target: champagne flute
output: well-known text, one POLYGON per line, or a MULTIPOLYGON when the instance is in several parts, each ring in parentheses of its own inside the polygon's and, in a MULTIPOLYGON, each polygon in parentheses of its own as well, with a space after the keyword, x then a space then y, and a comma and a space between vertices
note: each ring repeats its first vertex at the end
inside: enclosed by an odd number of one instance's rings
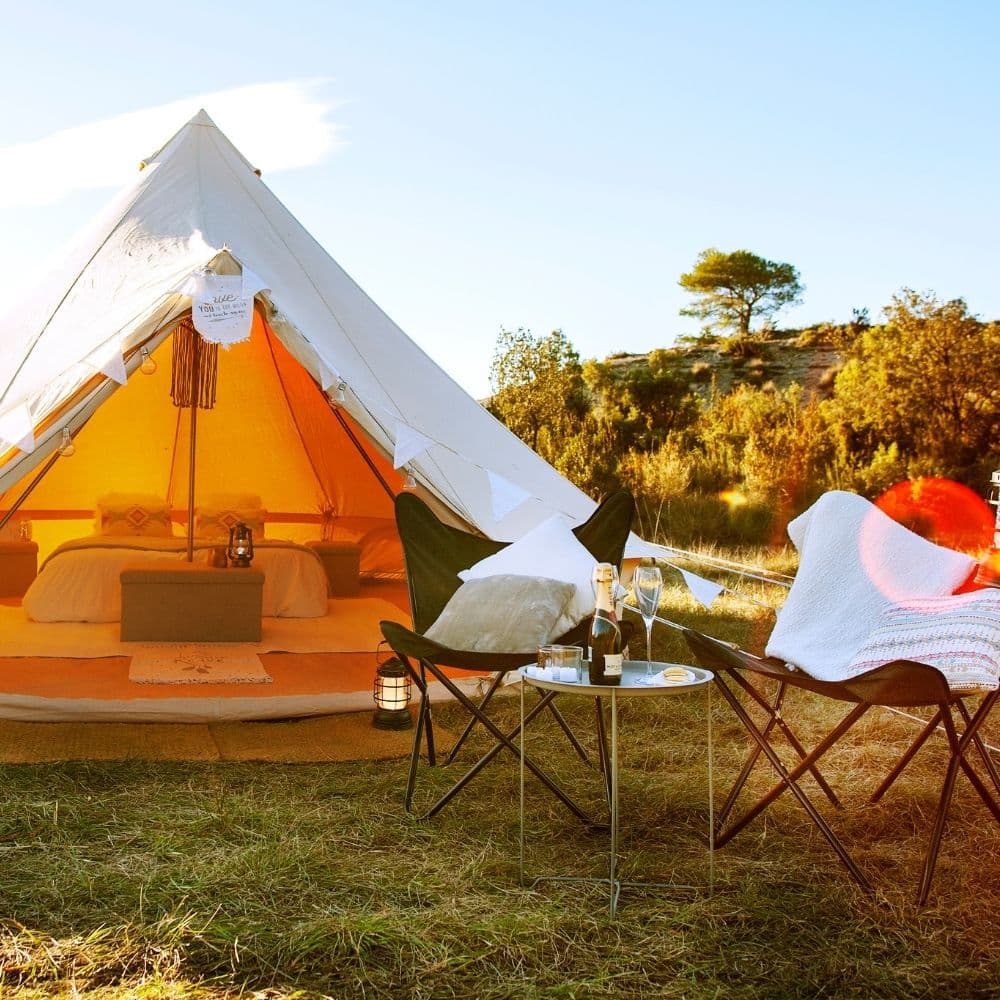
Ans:
POLYGON ((638 607, 646 628, 646 640, 647 664, 644 684, 652 685, 654 676, 651 657, 651 636, 653 622, 658 610, 663 581, 660 569, 656 566, 638 566, 633 577, 633 586, 638 607))

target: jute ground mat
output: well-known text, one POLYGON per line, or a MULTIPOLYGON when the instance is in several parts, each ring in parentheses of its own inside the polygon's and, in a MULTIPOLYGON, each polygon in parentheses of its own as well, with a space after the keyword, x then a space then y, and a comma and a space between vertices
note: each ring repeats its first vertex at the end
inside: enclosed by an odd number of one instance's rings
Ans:
MULTIPOLYGON (((269 722, 225 722, 205 724, 164 723, 26 722, 0 720, 0 763, 45 763, 76 760, 225 761, 261 761, 281 763, 298 763, 388 759, 408 756, 412 744, 413 730, 388 731, 373 728, 371 712, 269 722)), ((443 746, 451 745, 452 736, 434 729, 443 746)))
POLYGON ((98 760, 209 761, 221 759, 208 726, 166 723, 27 722, 0 720, 0 761, 7 763, 44 763, 75 760, 98 760))

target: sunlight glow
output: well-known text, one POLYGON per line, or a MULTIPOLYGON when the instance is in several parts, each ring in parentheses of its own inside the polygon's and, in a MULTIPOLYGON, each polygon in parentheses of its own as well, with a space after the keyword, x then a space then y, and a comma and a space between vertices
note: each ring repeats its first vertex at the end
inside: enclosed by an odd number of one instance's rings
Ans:
POLYGON ((720 500, 726 503, 731 513, 737 509, 746 505, 748 501, 744 494, 734 489, 721 491, 718 495, 720 500))
POLYGON ((53 204, 74 191, 121 186, 134 178, 141 160, 156 151, 202 107, 225 134, 262 174, 320 163, 344 143, 329 115, 339 105, 316 94, 324 80, 263 83, 209 93, 101 120, 57 132, 36 141, 0 148, 0 209, 20 206, 53 204))

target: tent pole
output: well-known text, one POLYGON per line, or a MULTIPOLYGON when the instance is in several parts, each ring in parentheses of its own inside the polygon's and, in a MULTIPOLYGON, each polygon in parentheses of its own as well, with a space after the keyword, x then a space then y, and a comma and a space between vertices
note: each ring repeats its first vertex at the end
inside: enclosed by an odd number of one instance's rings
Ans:
POLYGON ((189 473, 187 540, 187 561, 193 564, 194 515, 195 493, 195 467, 198 397, 199 342, 200 338, 196 331, 192 338, 192 375, 191 380, 189 473))
POLYGON ((57 460, 61 456, 57 448, 46 462, 42 468, 32 480, 7 512, 0 515, 0 531, 4 527, 19 509, 27 498, 57 460))
POLYGON ((391 500, 395 499, 395 494, 344 418, 337 407, 331 405, 334 415, 358 452, 391 500))

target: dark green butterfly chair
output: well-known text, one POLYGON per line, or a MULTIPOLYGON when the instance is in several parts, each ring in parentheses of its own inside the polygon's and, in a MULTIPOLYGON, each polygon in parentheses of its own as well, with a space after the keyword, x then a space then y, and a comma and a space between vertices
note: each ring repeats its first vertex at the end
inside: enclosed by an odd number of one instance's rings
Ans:
MULTIPOLYGON (((395 500, 396 521, 405 557, 413 630, 393 621, 381 621, 382 632, 389 645, 405 665, 421 695, 405 795, 406 810, 411 808, 423 737, 430 766, 437 764, 428 687, 429 679, 439 681, 468 712, 470 720, 446 759, 449 764, 476 724, 484 727, 497 742, 424 814, 426 818, 437 813, 505 748, 519 758, 518 738, 521 726, 505 734, 485 711, 506 674, 536 659, 537 650, 498 654, 450 649, 422 636, 461 585, 458 572, 505 548, 508 543, 494 541, 442 523, 424 502, 412 494, 402 492, 395 500), (491 684, 479 704, 467 696, 441 668, 494 674, 491 684)), ((606 497, 587 521, 572 530, 596 561, 620 564, 635 512, 632 495, 623 491, 606 497)), ((530 757, 526 757, 525 766, 580 818, 591 821, 573 801, 530 757)), ((526 715, 525 726, 545 707, 550 710, 584 760, 588 757, 552 701, 543 699, 526 715)), ((590 622, 587 618, 555 642, 586 645, 590 622)))

